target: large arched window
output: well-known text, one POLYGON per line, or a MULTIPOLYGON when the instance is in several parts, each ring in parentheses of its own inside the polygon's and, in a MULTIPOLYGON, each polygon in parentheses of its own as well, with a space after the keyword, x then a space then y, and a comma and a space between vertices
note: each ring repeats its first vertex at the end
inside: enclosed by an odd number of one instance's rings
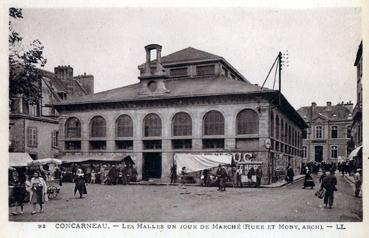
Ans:
POLYGON ((81 124, 78 118, 72 117, 67 120, 65 124, 65 134, 66 138, 80 138, 81 136, 81 124))
POLYGON ((90 124, 90 137, 106 137, 106 122, 104 118, 100 116, 95 116, 97 117, 92 118, 90 124))
POLYGON ((162 128, 161 121, 160 117, 156 114, 148 114, 144 119, 144 136, 146 137, 150 137, 161 136, 161 132, 162 128))
POLYGON ((116 137, 133 137, 133 122, 130 116, 126 115, 120 115, 116 121, 116 137))
POLYGON ((177 113, 173 118, 172 122, 173 136, 191 136, 192 134, 192 121, 190 115, 184 112, 179 112, 181 113, 177 113))
POLYGON ((216 111, 210 111, 205 114, 203 121, 204 135, 224 135, 224 118, 222 114, 220 112, 216 111))
POLYGON ((256 112, 250 109, 245 109, 238 113, 237 118, 237 134, 258 134, 259 132, 259 120, 258 116, 256 112))

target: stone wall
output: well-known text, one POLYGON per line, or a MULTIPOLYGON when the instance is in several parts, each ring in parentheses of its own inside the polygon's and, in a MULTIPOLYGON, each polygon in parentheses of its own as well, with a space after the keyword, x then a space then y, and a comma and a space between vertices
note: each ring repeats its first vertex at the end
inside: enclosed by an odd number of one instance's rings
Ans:
POLYGON ((236 148, 236 138, 242 138, 256 140, 256 148, 252 151, 247 151, 256 155, 256 160, 263 162, 264 183, 267 179, 268 171, 269 154, 264 144, 266 139, 270 137, 269 132, 269 103, 265 100, 259 99, 251 99, 243 103, 237 103, 225 102, 221 104, 195 105, 181 105, 180 100, 178 104, 169 107, 135 108, 121 109, 108 107, 97 110, 65 111, 60 113, 59 124, 59 131, 60 147, 62 154, 79 153, 85 154, 102 153, 129 153, 133 154, 139 175, 142 175, 143 152, 153 152, 154 150, 143 150, 143 120, 146 115, 150 113, 156 113, 161 118, 162 124, 162 136, 157 138, 162 140, 162 150, 155 150, 162 153, 162 180, 168 180, 170 175, 170 169, 173 159, 175 153, 210 153, 219 152, 223 153, 238 152, 247 152, 244 150, 236 148), (224 149, 203 149, 202 143, 203 135, 203 129, 202 124, 204 115, 211 110, 216 110, 222 113, 225 119, 225 133, 224 137, 225 141, 224 149), (171 140, 177 138, 172 136, 172 119, 177 112, 186 112, 191 116, 192 120, 192 149, 182 150, 173 150, 171 140), (129 115, 133 121, 133 141, 134 147, 133 151, 128 151, 116 150, 115 145, 115 121, 122 114, 129 115), (96 151, 89 150, 89 121, 96 116, 101 116, 105 118, 107 127, 106 145, 106 150, 96 151), (238 113, 244 109, 252 109, 259 115, 259 134, 255 135, 244 135, 240 136, 236 134, 236 118, 238 113), (77 117, 81 122, 81 151, 66 151, 64 147, 65 131, 65 121, 71 117, 77 117))

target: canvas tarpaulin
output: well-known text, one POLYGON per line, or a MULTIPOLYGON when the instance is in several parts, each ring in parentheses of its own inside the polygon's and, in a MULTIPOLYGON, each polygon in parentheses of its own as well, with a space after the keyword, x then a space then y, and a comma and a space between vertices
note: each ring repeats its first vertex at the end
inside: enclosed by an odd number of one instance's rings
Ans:
POLYGON ((354 157, 358 156, 359 153, 362 148, 362 146, 358 146, 360 147, 355 148, 350 154, 348 158, 348 160, 353 160, 354 158, 354 157))
POLYGON ((174 159, 177 166, 177 174, 178 172, 179 174, 183 167, 186 167, 186 171, 189 172, 194 172, 215 167, 216 167, 220 164, 231 164, 232 159, 232 155, 230 154, 192 154, 178 153, 174 155, 174 159))
POLYGON ((14 167, 23 167, 27 166, 28 163, 33 161, 29 154, 27 153, 17 153, 11 152, 13 153, 9 153, 9 166, 14 167))

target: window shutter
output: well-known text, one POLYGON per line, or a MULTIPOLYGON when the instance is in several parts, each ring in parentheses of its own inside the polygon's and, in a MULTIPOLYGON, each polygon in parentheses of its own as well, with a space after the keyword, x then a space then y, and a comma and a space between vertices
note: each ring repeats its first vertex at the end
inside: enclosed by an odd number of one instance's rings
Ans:
POLYGON ((34 128, 34 132, 35 136, 34 146, 37 147, 38 145, 38 132, 37 128, 34 128))
POLYGON ((31 133, 31 128, 27 128, 27 138, 26 136, 27 140, 27 146, 30 147, 31 145, 32 134, 31 133))

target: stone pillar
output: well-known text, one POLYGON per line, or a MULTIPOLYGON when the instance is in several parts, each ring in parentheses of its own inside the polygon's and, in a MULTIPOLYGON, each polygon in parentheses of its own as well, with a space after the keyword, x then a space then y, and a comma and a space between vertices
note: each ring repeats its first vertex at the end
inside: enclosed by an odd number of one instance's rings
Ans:
POLYGON ((109 152, 113 152, 115 149, 115 121, 113 121, 113 118, 109 117, 109 115, 107 115, 106 117, 105 115, 106 123, 106 150, 109 152))
POLYGON ((170 169, 172 164, 173 154, 174 153, 167 153, 163 152, 162 155, 162 169, 161 180, 166 181, 166 182, 170 181, 170 169))
POLYGON ((150 49, 146 48, 145 47, 146 55, 146 62, 144 68, 145 66, 144 74, 147 75, 151 74, 150 63, 151 59, 150 58, 150 49))
POLYGON ((202 119, 200 113, 200 111, 194 111, 193 115, 191 116, 193 117, 192 120, 193 124, 192 125, 193 138, 192 145, 193 150, 201 150, 202 148, 202 119))
POLYGON ((142 179, 142 175, 143 159, 143 153, 141 152, 139 153, 134 153, 134 160, 138 175, 137 174, 137 179, 140 180, 142 179))

